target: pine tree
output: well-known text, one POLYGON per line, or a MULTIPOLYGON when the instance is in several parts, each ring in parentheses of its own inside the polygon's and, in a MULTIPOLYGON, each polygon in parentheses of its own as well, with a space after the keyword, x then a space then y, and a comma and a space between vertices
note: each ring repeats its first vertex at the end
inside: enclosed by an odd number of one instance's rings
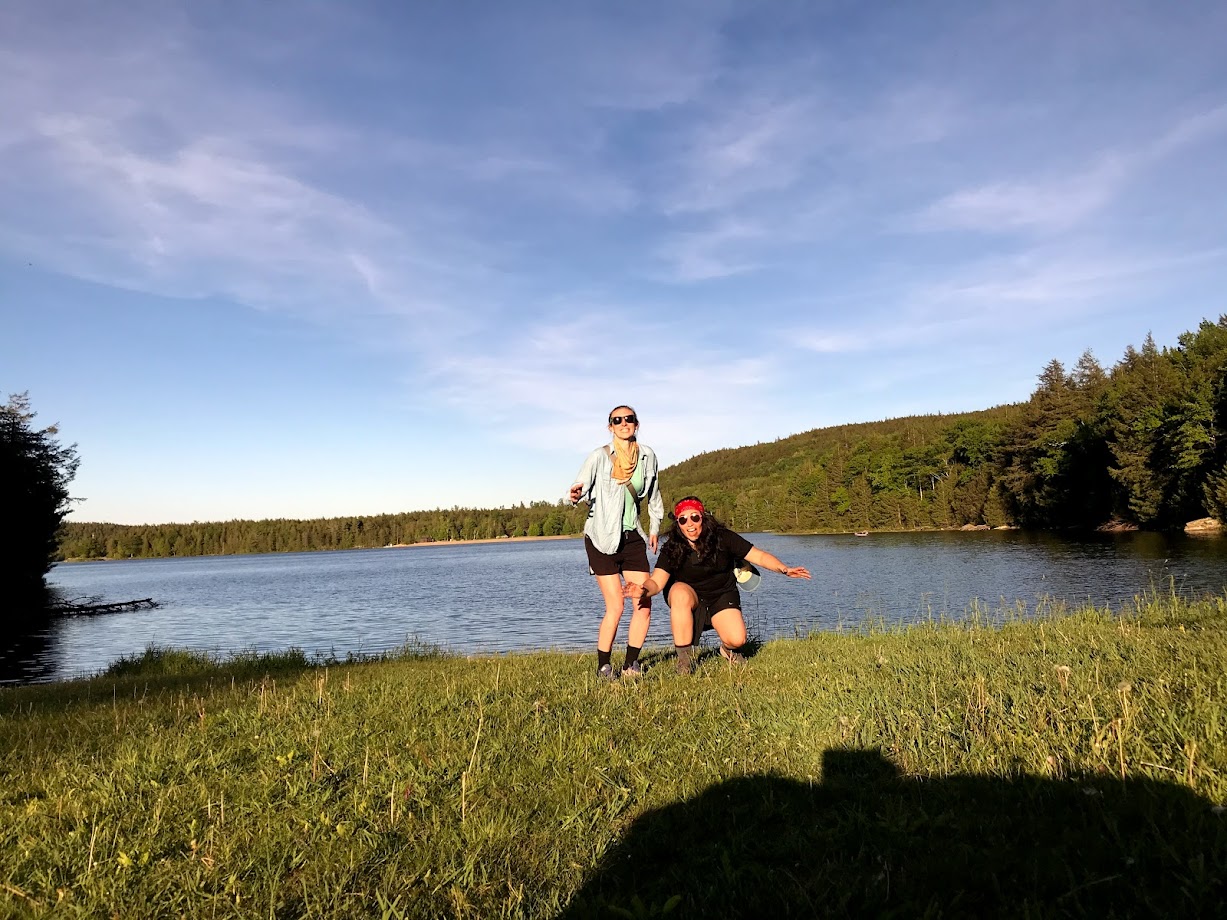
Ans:
POLYGON ((44 578, 56 557, 58 535, 65 516, 70 508, 68 485, 74 476, 79 462, 75 446, 63 446, 57 441, 58 428, 53 425, 43 429, 36 429, 32 423, 36 415, 31 409, 27 393, 11 395, 6 405, 0 407, 0 487, 3 491, 4 525, 0 542, 0 590, 17 598, 19 607, 25 609, 30 600, 41 596, 45 587, 44 578))
POLYGON ((1171 470, 1164 464, 1160 452, 1165 406, 1179 391, 1179 375, 1168 356, 1157 349, 1152 336, 1148 334, 1140 352, 1129 346, 1121 362, 1114 368, 1105 395, 1105 432, 1113 463, 1110 472, 1123 491, 1123 508, 1119 509, 1123 516, 1143 526, 1152 526, 1162 522, 1165 495, 1171 491, 1171 470))
POLYGON ((1024 409, 1022 416, 1006 437, 1002 451, 1003 459, 1002 483, 1009 497, 1014 517, 1024 525, 1038 527, 1065 526, 1080 522, 1070 519, 1068 499, 1069 456, 1067 447, 1077 434, 1081 406, 1074 381, 1059 360, 1053 358, 1039 376, 1039 385, 1024 409))
POLYGON ((1181 377, 1181 389, 1165 414, 1161 439, 1163 458, 1173 471, 1168 504, 1177 523, 1201 516, 1208 509, 1217 516, 1222 512, 1218 497, 1222 491, 1221 472, 1227 462, 1227 438, 1223 437, 1227 420, 1227 317, 1221 317, 1217 323, 1203 321, 1196 332, 1180 335, 1178 347, 1169 354, 1181 377))

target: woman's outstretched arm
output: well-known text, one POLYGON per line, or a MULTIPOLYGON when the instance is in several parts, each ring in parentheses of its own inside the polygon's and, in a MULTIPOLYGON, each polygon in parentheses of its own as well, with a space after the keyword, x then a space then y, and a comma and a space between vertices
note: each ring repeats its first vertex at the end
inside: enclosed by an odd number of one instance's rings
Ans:
POLYGON ((798 578, 811 579, 811 574, 805 567, 797 566, 788 566, 777 557, 754 546, 746 555, 746 560, 758 567, 792 578, 798 578))

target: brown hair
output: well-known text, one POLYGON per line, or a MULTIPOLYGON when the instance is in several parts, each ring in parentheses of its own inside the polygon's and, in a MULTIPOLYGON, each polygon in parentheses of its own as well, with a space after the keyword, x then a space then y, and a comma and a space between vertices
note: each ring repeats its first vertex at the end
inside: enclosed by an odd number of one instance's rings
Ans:
POLYGON ((607 413, 607 420, 612 419, 613 415, 617 412, 617 410, 622 408, 629 409, 631 414, 637 418, 637 412, 632 406, 625 404, 618 404, 607 413))

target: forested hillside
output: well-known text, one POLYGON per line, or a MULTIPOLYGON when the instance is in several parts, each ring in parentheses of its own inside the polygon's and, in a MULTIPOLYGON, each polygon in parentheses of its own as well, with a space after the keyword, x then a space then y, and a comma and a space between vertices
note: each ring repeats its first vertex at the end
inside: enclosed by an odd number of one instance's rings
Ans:
POLYGON ((1006 524, 1010 518, 997 491, 994 459, 1006 433, 1022 414, 1016 405, 957 415, 920 416, 820 429, 764 444, 703 454, 670 468, 662 477, 672 495, 697 494, 724 520, 737 530, 834 531, 950 527, 968 523, 1006 524))
MULTIPOLYGON (((922 416, 817 429, 769 443, 706 453, 661 470, 666 505, 687 494, 699 494, 735 530, 808 532, 959 527, 966 524, 1039 528, 1095 527, 1111 520, 1144 528, 1176 527, 1204 515, 1227 518, 1227 316, 1181 335, 1176 346, 1159 348, 1148 334, 1140 350, 1131 346, 1115 365, 1106 370, 1088 351, 1071 371, 1054 359, 1039 373, 1037 389, 1026 403, 957 415, 922 416)), ((73 522, 64 528, 61 550, 65 558, 112 558, 353 548, 413 542, 579 533, 586 509, 539 501, 509 509, 454 509, 308 521, 276 520, 130 526, 73 522)))

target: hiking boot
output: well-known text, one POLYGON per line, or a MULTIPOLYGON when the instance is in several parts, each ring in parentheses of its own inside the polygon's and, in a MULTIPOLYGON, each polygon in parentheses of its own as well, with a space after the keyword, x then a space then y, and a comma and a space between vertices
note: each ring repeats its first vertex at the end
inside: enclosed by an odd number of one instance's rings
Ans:
POLYGON ((622 679, 635 679, 643 675, 643 670, 640 662, 636 660, 622 669, 621 674, 622 679))
POLYGON ((683 676, 689 676, 693 672, 695 653, 697 650, 692 647, 679 647, 676 663, 676 673, 683 676))
POLYGON ((599 668, 597 673, 598 679, 603 681, 612 682, 618 680, 617 676, 614 672, 611 664, 607 663, 599 668))
POLYGON ((729 648, 721 643, 719 650, 722 657, 731 664, 744 664, 745 660, 744 656, 739 651, 729 648))

